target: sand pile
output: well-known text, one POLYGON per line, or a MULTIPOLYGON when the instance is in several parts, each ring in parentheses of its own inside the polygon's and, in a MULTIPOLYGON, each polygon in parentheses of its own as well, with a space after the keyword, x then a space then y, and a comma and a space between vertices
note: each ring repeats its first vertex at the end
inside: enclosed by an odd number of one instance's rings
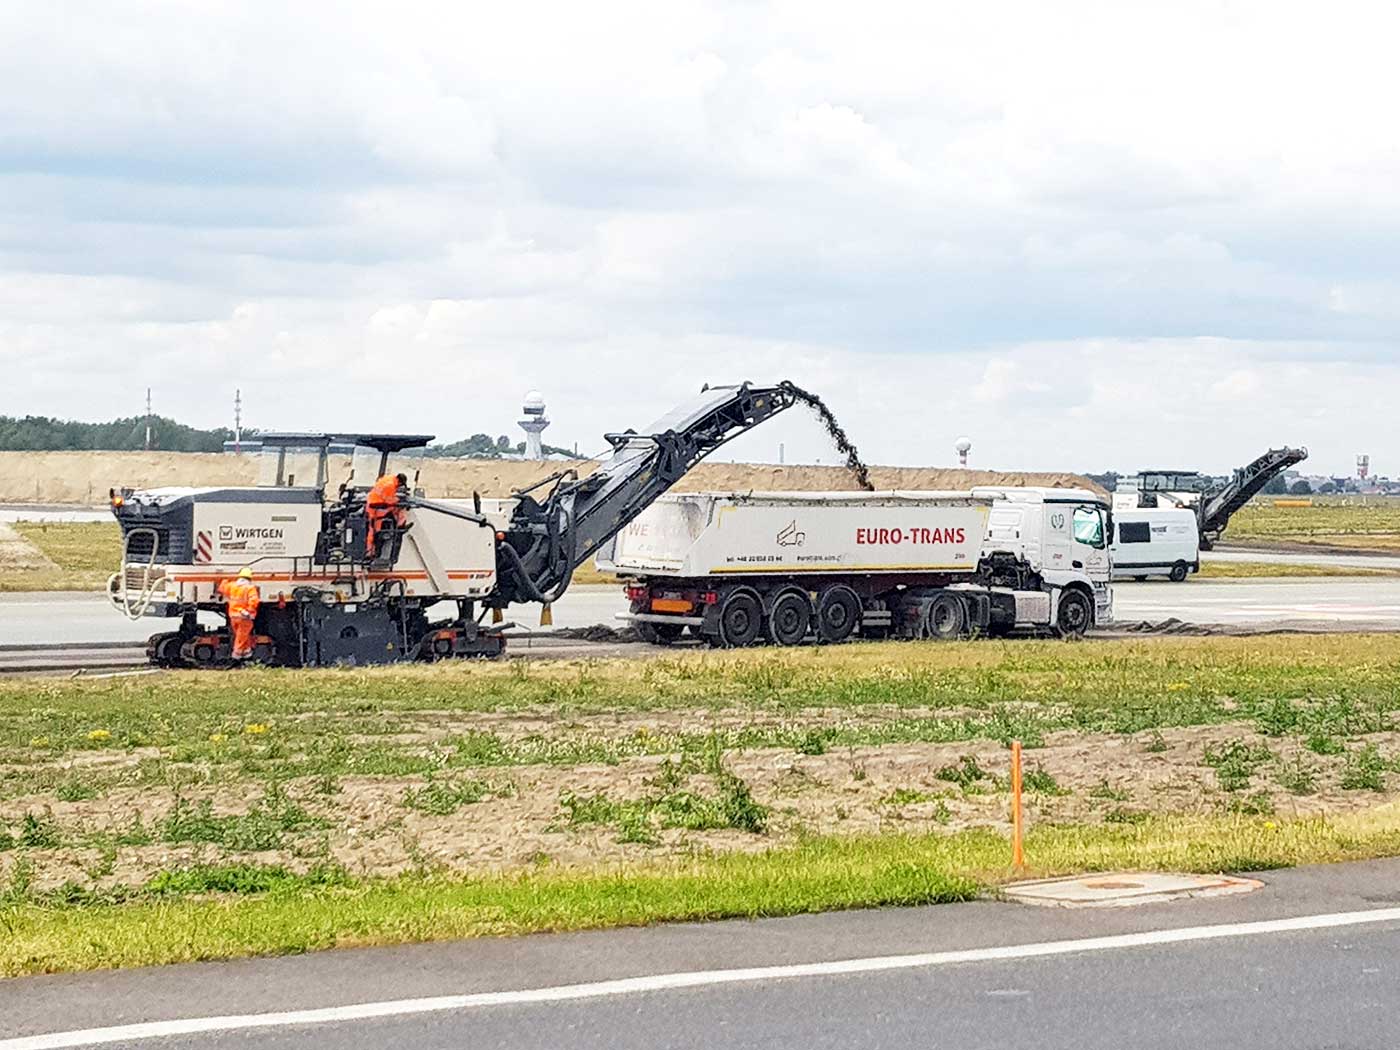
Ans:
MULTIPOLYGON (((171 486, 242 486, 254 484, 258 475, 257 456, 246 454, 151 452, 0 452, 0 502, 23 503, 105 504, 109 488, 126 486, 141 489, 171 486)), ((504 496, 543 478, 554 471, 574 467, 585 475, 598 467, 594 461, 548 463, 462 459, 429 459, 422 461, 420 484, 431 497, 468 497, 474 490, 485 496, 504 496)), ((845 467, 825 466, 715 463, 700 463, 676 488, 681 491, 816 490, 857 490, 859 486, 845 467)), ((872 466, 869 474, 876 489, 961 489, 983 484, 1097 488, 1083 478, 1071 473, 1004 472, 872 466)), ((341 475, 333 469, 333 481, 341 475)))
POLYGON ((0 571, 15 570, 56 569, 56 565, 33 544, 22 536, 13 527, 0 522, 0 571))

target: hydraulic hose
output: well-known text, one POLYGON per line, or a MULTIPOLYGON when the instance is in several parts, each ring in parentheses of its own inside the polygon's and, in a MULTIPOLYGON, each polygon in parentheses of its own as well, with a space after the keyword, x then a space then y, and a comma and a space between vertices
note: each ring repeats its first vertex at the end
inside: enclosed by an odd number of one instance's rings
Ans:
POLYGON ((498 543, 498 549, 505 552, 526 595, 530 600, 544 604, 551 604, 563 595, 571 581, 575 566, 574 554, 576 553, 577 543, 573 511, 566 512, 569 543, 568 553, 565 560, 566 568, 558 584, 547 594, 541 590, 535 580, 531 578, 519 553, 507 542, 498 543))
POLYGON ((135 621, 145 614, 154 597, 155 585, 151 574, 157 562, 159 543, 159 534, 154 528, 136 527, 127 531, 123 538, 121 569, 108 578, 108 594, 116 601, 118 597, 116 583, 120 578, 120 608, 128 620, 135 621), (151 542, 150 555, 145 565, 141 566, 142 584, 135 603, 131 599, 127 576, 131 539, 138 534, 149 535, 151 542))

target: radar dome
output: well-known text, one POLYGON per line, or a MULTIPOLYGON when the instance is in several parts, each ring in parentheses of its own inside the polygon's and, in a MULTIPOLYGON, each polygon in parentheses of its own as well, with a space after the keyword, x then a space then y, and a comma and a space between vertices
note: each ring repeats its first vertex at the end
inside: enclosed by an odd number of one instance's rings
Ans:
POLYGON ((542 394, 536 390, 532 390, 526 393, 523 403, 523 408, 525 412, 533 414, 542 414, 545 409, 545 400, 542 394))
POLYGON ((965 453, 971 450, 972 444, 971 440, 965 436, 958 438, 955 442, 955 450, 960 453, 965 453))

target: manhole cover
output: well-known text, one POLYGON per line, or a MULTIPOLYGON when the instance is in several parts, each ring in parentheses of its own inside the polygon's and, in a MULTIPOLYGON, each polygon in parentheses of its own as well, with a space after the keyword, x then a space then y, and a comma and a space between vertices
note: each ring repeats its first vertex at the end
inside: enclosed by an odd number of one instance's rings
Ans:
POLYGON ((1250 892, 1264 885, 1257 880, 1221 875, 1196 875, 1165 873, 1114 873, 1020 882, 1006 886, 1004 892, 1008 898, 1024 903, 1065 907, 1122 906, 1162 901, 1185 897, 1215 896, 1250 892))

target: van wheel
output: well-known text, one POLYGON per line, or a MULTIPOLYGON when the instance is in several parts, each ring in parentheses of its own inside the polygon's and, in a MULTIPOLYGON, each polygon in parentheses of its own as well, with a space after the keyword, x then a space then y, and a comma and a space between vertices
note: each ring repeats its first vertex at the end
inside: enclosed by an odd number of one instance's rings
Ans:
POLYGON ((1186 580, 1188 575, 1188 566, 1183 562, 1179 561, 1172 566, 1169 575, 1169 579, 1173 582, 1182 582, 1186 580))
POLYGON ((817 608, 817 629, 819 638, 822 642, 834 644, 844 641, 851 636, 860 620, 862 608, 860 599, 851 588, 839 585, 828 588, 820 595, 817 608))
POLYGON ((757 597, 750 592, 741 590, 734 593, 724 600, 719 613, 719 642, 725 648, 737 648, 752 645, 759 635, 762 621, 762 610, 757 597))
POLYGON ((1071 639, 1082 638, 1092 623, 1093 607, 1088 596, 1078 589, 1062 591, 1057 615, 1056 630, 1060 637, 1071 639))
POLYGON ((775 644, 785 646, 799 645, 806 638, 811 622, 811 604, 806 594, 795 590, 786 590, 779 594, 773 603, 768 617, 767 636, 775 644))
POLYGON ((961 637, 965 632, 967 624, 967 610, 961 598, 953 594, 946 593, 936 596, 928 607, 925 621, 927 636, 934 639, 945 640, 961 637))

